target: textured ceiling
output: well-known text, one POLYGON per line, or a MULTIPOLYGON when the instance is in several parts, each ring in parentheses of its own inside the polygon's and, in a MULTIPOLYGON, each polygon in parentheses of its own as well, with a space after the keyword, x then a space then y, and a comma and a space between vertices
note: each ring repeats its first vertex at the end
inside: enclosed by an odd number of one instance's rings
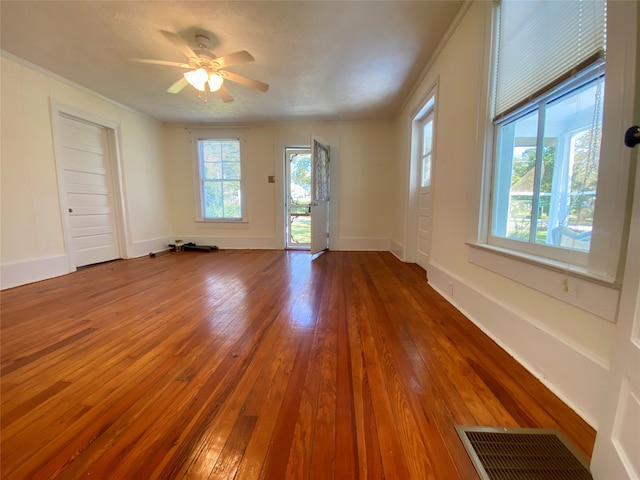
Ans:
POLYGON ((164 122, 251 122, 305 120, 329 121, 392 118, 416 81, 463 2, 459 1, 256 1, 171 1, 2 1, 0 5, 0 45, 1 49, 127 106, 164 122), (212 39, 209 48, 218 56, 245 49, 253 55, 255 62, 229 67, 230 71, 270 84, 269 92, 263 93, 229 82, 224 82, 235 101, 224 104, 217 95, 209 94, 206 103, 190 85, 177 95, 165 92, 184 72, 179 68, 130 62, 130 58, 148 58, 181 62, 187 61, 185 55, 161 34, 160 30, 174 31, 196 48, 195 33, 205 33, 212 39))

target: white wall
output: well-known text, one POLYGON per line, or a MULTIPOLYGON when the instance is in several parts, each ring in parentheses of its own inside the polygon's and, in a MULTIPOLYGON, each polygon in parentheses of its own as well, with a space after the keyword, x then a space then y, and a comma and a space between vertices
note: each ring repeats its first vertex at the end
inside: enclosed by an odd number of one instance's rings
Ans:
POLYGON ((143 255, 166 244, 171 232, 162 159, 162 143, 163 125, 119 106, 70 83, 8 57, 2 56, 0 69, 1 93, 0 163, 1 183, 1 218, 0 245, 1 287, 5 288, 68 273, 70 268, 64 244, 62 213, 60 208, 52 128, 51 101, 118 125, 120 133, 119 151, 127 240, 124 250, 127 257, 143 255))
POLYGON ((478 215, 478 206, 473 200, 479 181, 478 155, 476 143, 477 108, 484 103, 482 84, 485 29, 489 28, 491 2, 473 2, 397 118, 397 190, 394 205, 394 220, 391 243, 393 252, 404 259, 408 221, 405 214, 410 203, 408 187, 411 115, 419 106, 419 102, 434 84, 438 84, 434 174, 433 179, 434 203, 431 261, 428 276, 430 283, 593 425, 597 425, 598 410, 603 387, 605 383, 615 329, 615 324, 469 263, 469 226, 478 215), (454 294, 449 295, 451 281, 454 294))
MULTIPOLYGON (((391 221, 391 204, 393 200, 393 186, 390 182, 393 172, 394 133, 392 122, 378 123, 290 124, 257 125, 240 128, 246 140, 245 151, 247 193, 245 198, 248 203, 248 222, 237 224, 196 222, 190 129, 186 126, 167 126, 165 133, 165 145, 168 176, 171 180, 169 187, 174 234, 177 239, 227 248, 284 248, 283 203, 284 157, 282 147, 300 140, 308 142, 311 135, 326 137, 339 144, 339 154, 331 157, 332 180, 331 205, 339 207, 332 212, 332 250, 388 250, 391 221), (270 175, 276 175, 276 184, 270 184, 267 180, 270 175)), ((199 130, 208 127, 198 124, 199 130)))

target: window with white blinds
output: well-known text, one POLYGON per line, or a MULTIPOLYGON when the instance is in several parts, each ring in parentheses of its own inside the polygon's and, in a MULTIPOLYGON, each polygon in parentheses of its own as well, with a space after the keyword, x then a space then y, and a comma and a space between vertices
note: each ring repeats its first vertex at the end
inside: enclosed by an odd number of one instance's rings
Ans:
POLYGON ((485 33, 486 50, 485 69, 492 74, 486 87, 489 101, 480 109, 485 128, 481 139, 484 176, 479 176, 478 221, 471 235, 477 235, 477 242, 471 244, 471 262, 610 320, 615 320, 618 285, 622 278, 621 261, 625 253, 626 231, 628 219, 629 177, 634 159, 621 140, 621 133, 633 122, 637 88, 638 2, 594 0, 496 0, 492 2, 493 24, 485 33))
POLYGON ((606 2, 602 0, 581 0, 561 1, 539 0, 504 0, 500 3, 498 23, 496 74, 494 98, 494 120, 499 118, 525 104, 567 79, 580 70, 604 56, 606 36, 606 2))

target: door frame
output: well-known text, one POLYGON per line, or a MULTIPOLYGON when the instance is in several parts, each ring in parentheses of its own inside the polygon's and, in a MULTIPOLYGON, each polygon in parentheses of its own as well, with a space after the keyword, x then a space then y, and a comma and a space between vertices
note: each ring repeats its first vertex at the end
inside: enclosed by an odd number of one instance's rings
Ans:
MULTIPOLYGON (((291 172, 290 157, 286 150, 293 151, 307 151, 311 156, 312 152, 309 147, 296 145, 298 146, 287 146, 284 150, 284 177, 283 186, 285 190, 284 193, 284 221, 283 225, 285 229, 284 236, 285 234, 285 248, 290 249, 297 249, 305 251, 310 249, 311 243, 296 247, 289 244, 289 241, 291 237, 291 233, 289 230, 290 224, 289 214, 290 216, 290 204, 291 172)), ((311 216, 308 217, 311 221, 311 216)))
MULTIPOLYGON (((285 147, 300 147, 311 148, 311 134, 309 135, 288 135, 276 136, 274 148, 274 167, 276 191, 274 196, 275 202, 275 213, 276 231, 274 241, 274 248, 282 250, 286 249, 285 226, 285 197, 286 187, 285 160, 285 147)), ((313 136, 324 139, 331 149, 331 160, 332 168, 330 169, 331 207, 329 211, 329 250, 339 250, 339 221, 340 177, 339 173, 340 137, 336 135, 326 135, 320 131, 313 136)))
POLYGON ((436 149, 437 143, 438 90, 439 82, 439 76, 428 88, 410 115, 410 133, 409 144, 410 160, 408 172, 407 207, 408 212, 405 233, 404 261, 410 263, 416 263, 418 246, 419 208, 421 176, 421 164, 422 156, 419 150, 422 143, 420 137, 422 132, 420 126, 426 114, 428 100, 433 97, 435 102, 432 111, 434 122, 431 171, 431 182, 432 212, 431 222, 433 226, 434 201, 436 188, 435 181, 435 175, 437 159, 436 149))
POLYGON ((122 186, 123 180, 120 149, 121 137, 120 124, 100 117, 72 106, 63 104, 51 99, 51 115, 54 151, 59 201, 64 243, 70 271, 77 271, 74 249, 72 245, 71 225, 69 220, 63 157, 60 120, 61 116, 81 122, 92 124, 106 130, 108 146, 107 160, 111 179, 110 192, 113 196, 115 226, 116 228, 115 237, 120 258, 128 258, 129 234, 125 223, 126 213, 122 186))

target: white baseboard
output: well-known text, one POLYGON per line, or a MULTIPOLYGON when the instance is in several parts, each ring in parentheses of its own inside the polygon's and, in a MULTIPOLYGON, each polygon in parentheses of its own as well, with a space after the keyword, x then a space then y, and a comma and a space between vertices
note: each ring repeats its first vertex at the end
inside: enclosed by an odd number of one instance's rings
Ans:
MULTIPOLYGON (((239 236, 235 237, 227 236, 214 236, 216 237, 183 235, 177 234, 174 239, 179 239, 185 242, 192 242, 198 245, 215 245, 222 249, 282 249, 282 247, 277 239, 271 236, 239 236)), ((341 237, 337 239, 337 247, 332 247, 332 249, 340 251, 389 251, 390 243, 389 238, 362 237, 341 237)), ((173 239, 168 243, 174 243, 173 239)))
POLYGON ((602 360, 580 349, 555 335, 544 326, 479 291, 442 267, 431 263, 428 270, 429 284, 491 338, 497 343, 593 427, 597 429, 601 397, 607 385, 608 367, 602 360))
MULTIPOLYGON (((216 246, 221 249, 283 249, 277 247, 275 237, 271 236, 219 236, 214 237, 204 236, 175 235, 175 239, 180 239, 185 243, 192 242, 198 245, 216 246)), ((170 243, 174 243, 173 239, 170 243)))
POLYGON ((0 265, 0 289, 6 289, 55 277, 67 274, 76 270, 71 268, 67 255, 54 256, 8 263, 0 265))
POLYGON ((173 239, 169 237, 162 237, 153 239, 136 242, 132 244, 130 252, 130 258, 135 258, 145 256, 152 252, 158 252, 165 251, 169 249, 169 244, 174 243, 173 239))
POLYGON ((395 257, 404 262, 405 260, 405 252, 404 245, 395 240, 390 240, 390 251, 395 257))

